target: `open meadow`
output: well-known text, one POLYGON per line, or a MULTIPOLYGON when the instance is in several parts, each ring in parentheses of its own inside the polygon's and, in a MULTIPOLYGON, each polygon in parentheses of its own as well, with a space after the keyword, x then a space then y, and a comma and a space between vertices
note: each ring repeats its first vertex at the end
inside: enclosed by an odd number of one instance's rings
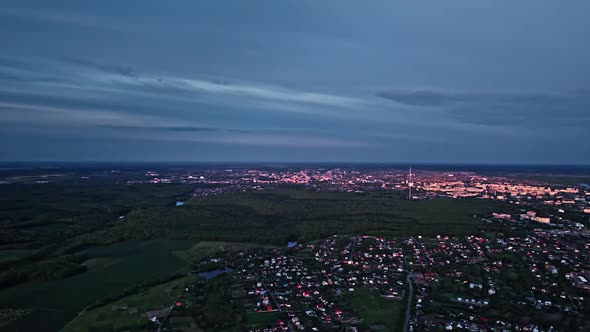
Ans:
POLYGON ((28 282, 11 287, 0 291, 0 307, 28 308, 32 311, 25 319, 21 319, 0 327, 6 331, 32 331, 37 330, 41 327, 51 330, 56 330, 62 327, 86 307, 103 298, 117 295, 125 290, 141 283, 163 278, 175 273, 187 271, 187 266, 184 261, 174 255, 173 251, 187 249, 192 245, 185 241, 155 240, 151 241, 131 241, 104 247, 98 247, 85 250, 90 258, 85 263, 89 266, 87 271, 61 280, 28 282))
POLYGON ((345 298, 355 311, 364 319, 364 323, 373 331, 383 331, 391 332, 400 331, 403 324, 403 310, 405 306, 401 300, 386 299, 381 296, 374 290, 365 288, 361 288, 353 292, 346 294, 345 298))

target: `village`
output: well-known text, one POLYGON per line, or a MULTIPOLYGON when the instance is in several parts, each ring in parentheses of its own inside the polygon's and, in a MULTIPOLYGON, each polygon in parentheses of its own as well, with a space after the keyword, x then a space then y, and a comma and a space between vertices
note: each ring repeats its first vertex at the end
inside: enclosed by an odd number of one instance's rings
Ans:
MULTIPOLYGON (((252 169, 248 168, 224 169, 203 169, 199 171, 174 172, 163 174, 152 171, 146 171, 144 180, 127 181, 130 183, 142 182, 153 183, 184 183, 204 186, 195 189, 193 195, 198 197, 216 195, 234 191, 266 190, 281 185, 299 185, 315 191, 363 192, 368 191, 407 191, 410 186, 413 192, 409 198, 418 200, 444 198, 460 199, 473 198, 502 201, 517 205, 530 206, 543 206, 554 212, 549 221, 560 222, 571 212, 582 215, 587 222, 590 218, 590 185, 585 183, 561 184, 531 179, 514 178, 498 175, 493 176, 464 171, 409 170, 390 168, 357 169, 353 168, 332 168, 313 167, 305 168, 252 169)), ((541 222, 549 222, 546 218, 541 222)))
POLYGON ((232 300, 250 317, 265 317, 260 324, 246 329, 250 331, 369 331, 391 330, 382 322, 376 322, 353 302, 354 296, 368 292, 404 309, 391 311, 389 319, 398 322, 394 330, 417 331, 567 331, 578 328, 589 309, 587 301, 590 284, 590 263, 588 238, 577 233, 535 227, 531 232, 523 232, 509 221, 485 219, 481 223, 494 223, 505 228, 505 232, 473 234, 462 237, 436 236, 432 237, 418 236, 396 239, 387 239, 376 236, 336 236, 304 244, 290 243, 289 248, 259 248, 207 258, 200 262, 205 266, 215 263, 232 276, 232 300))
MULTIPOLYGON (((329 239, 306 244, 292 244, 287 253, 280 249, 254 250, 239 253, 240 259, 236 266, 235 254, 212 258, 219 264, 233 264, 236 282, 243 286, 243 304, 246 312, 262 314, 277 312, 283 313, 273 326, 267 326, 259 331, 282 330, 317 331, 346 329, 352 332, 362 327, 363 318, 358 315, 346 300, 346 294, 354 293, 358 289, 369 289, 377 296, 401 302, 405 295, 407 287, 405 283, 406 274, 403 251, 394 240, 365 236, 335 236, 329 239)), ((205 265, 211 261, 202 261, 205 265)))
MULTIPOLYGON (((456 199, 477 199, 500 201, 499 208, 479 218, 479 231, 463 235, 417 235, 386 238, 378 235, 333 235, 323 239, 304 243, 290 242, 288 247, 259 247, 223 253, 204 258, 194 264, 197 271, 222 271, 230 288, 225 299, 231 302, 234 312, 245 312, 243 331, 494 331, 567 331, 580 329, 590 308, 587 302, 590 290, 590 247, 588 227, 590 193, 585 186, 551 185, 533 181, 517 181, 502 177, 486 177, 469 172, 393 171, 376 169, 363 172, 348 169, 226 170, 213 172, 203 171, 204 175, 180 177, 173 180, 212 185, 194 190, 193 196, 218 195, 233 191, 266 190, 277 184, 297 184, 316 191, 335 191, 394 190, 403 194, 407 200, 456 199)), ((204 308, 198 306, 199 298, 208 297, 197 287, 185 293, 184 312, 173 306, 153 322, 165 327, 175 327, 172 320, 204 308)), ((159 174, 149 173, 156 184, 159 174)))
POLYGON ((577 323, 588 309, 586 302, 588 286, 587 279, 590 269, 587 238, 565 233, 537 229, 531 234, 516 236, 501 234, 491 236, 473 235, 462 238, 451 238, 444 236, 433 238, 411 238, 405 241, 413 249, 408 256, 409 264, 414 272, 414 280, 417 290, 410 330, 425 331, 447 330, 494 331, 547 331, 577 329, 577 323))
POLYGON ((150 307, 140 306, 144 292, 139 292, 135 300, 125 297, 105 307, 110 316, 130 316, 149 331, 228 331, 233 330, 257 332, 288 331, 515 331, 546 332, 583 330, 590 307, 590 236, 584 225, 574 222, 546 222, 542 205, 499 204, 474 221, 478 225, 461 233, 420 233, 413 235, 384 236, 378 231, 364 235, 335 234, 306 242, 291 241, 283 245, 229 242, 202 242, 183 252, 192 272, 178 275, 144 294, 168 292, 167 301, 149 299, 150 307))

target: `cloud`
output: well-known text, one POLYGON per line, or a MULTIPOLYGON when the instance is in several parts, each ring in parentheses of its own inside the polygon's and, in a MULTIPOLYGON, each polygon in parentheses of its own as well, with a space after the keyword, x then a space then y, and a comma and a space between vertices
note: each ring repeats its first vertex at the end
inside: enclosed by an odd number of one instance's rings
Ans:
POLYGON ((100 17, 90 14, 84 14, 80 12, 70 11, 63 9, 57 10, 45 8, 44 9, 34 8, 0 8, 0 17, 4 16, 5 17, 14 18, 29 22, 39 22, 48 23, 54 25, 65 26, 79 28, 87 28, 103 30, 113 32, 115 26, 120 26, 122 22, 114 20, 110 17, 100 17))
POLYGON ((377 92, 376 96, 394 101, 398 103, 414 106, 444 106, 457 100, 454 94, 448 92, 444 93, 439 91, 417 90, 392 90, 388 91, 377 92))
POLYGON ((90 83, 97 83, 108 86, 112 85, 151 91, 196 93, 202 95, 226 96, 240 98, 244 98, 292 103, 311 104, 335 107, 353 107, 361 105, 363 101, 357 98, 316 92, 298 90, 274 85, 249 82, 243 82, 226 78, 220 78, 202 79, 190 77, 138 73, 132 66, 113 64, 104 64, 86 60, 65 57, 59 60, 66 64, 93 70, 95 73, 90 72, 85 79, 90 83))
POLYGON ((108 125, 101 125, 100 127, 113 129, 132 130, 145 130, 167 132, 175 132, 198 133, 237 133, 244 134, 253 133, 256 132, 252 130, 236 129, 232 129, 216 127, 189 126, 183 125, 150 125, 150 124, 142 126, 134 125, 136 126, 128 125, 117 125, 112 124, 108 125))
POLYGON ((138 77, 133 67, 127 65, 107 64, 96 63, 96 62, 85 60, 66 57, 60 59, 66 63, 84 67, 89 67, 98 70, 110 73, 118 74, 123 76, 132 77, 138 77))
POLYGON ((306 134, 290 133, 280 133, 248 132, 244 133, 236 132, 229 132, 222 130, 214 134, 203 132, 190 133, 184 132, 173 132, 157 135, 151 133, 147 136, 145 132, 127 132, 122 134, 132 138, 139 139, 191 143, 204 143, 231 146, 277 147, 278 148, 303 148, 312 150, 317 149, 341 149, 362 148, 369 149, 378 146, 379 144, 365 140, 355 139, 348 139, 306 134))
POLYGON ((205 77, 199 78, 180 75, 140 72, 130 65, 103 63, 72 57, 61 57, 53 61, 33 59, 19 60, 7 58, 0 58, 0 80, 21 84, 24 90, 38 89, 42 95, 50 88, 52 95, 66 93, 73 98, 86 94, 101 93, 104 97, 113 96, 136 98, 140 96, 189 102, 201 102, 219 105, 240 106, 249 106, 261 109, 298 113, 308 113, 313 112, 332 113, 344 110, 354 110, 367 109, 372 106, 368 100, 355 97, 289 88, 278 85, 247 81, 223 77, 205 77))
POLYGON ((560 94, 544 92, 480 92, 437 90, 390 90, 376 93, 377 96, 403 104, 415 106, 443 106, 466 103, 508 103, 528 105, 534 105, 557 104, 566 101, 570 98, 580 96, 574 95, 560 94))
MULTIPOLYGON (((108 125, 113 124, 124 125, 136 125, 142 123, 151 117, 144 116, 136 116, 129 114, 109 111, 105 110, 55 107, 42 105, 19 103, 14 103, 0 102, 0 122, 5 122, 27 124, 50 125, 108 125)), ((154 121, 159 121, 159 118, 150 118, 154 121)))
POLYGON ((68 132, 70 136, 91 137, 102 138, 106 137, 150 141, 165 141, 185 143, 203 143, 230 146, 242 146, 321 149, 334 148, 340 149, 347 148, 372 148, 375 144, 365 139, 333 137, 322 132, 315 132, 290 129, 240 129, 208 126, 190 125, 180 119, 112 111, 101 109, 72 108, 21 103, 0 102, 0 124, 14 128, 33 129, 37 132, 46 132, 57 133, 68 132))
POLYGON ((576 91, 567 93, 535 92, 479 92, 436 90, 425 90, 392 90, 379 92, 375 95, 403 105, 415 107, 416 109, 425 108, 438 110, 440 114, 447 116, 460 122, 492 126, 532 126, 553 127, 590 125, 590 95, 576 91))
POLYGON ((252 83, 221 83, 213 81, 192 78, 169 76, 154 76, 144 75, 132 77, 125 75, 115 75, 109 74, 99 78, 102 82, 142 89, 160 89, 166 91, 177 91, 191 93, 196 93, 200 95, 219 96, 223 96, 237 98, 244 98, 254 100, 268 100, 289 103, 311 104, 335 107, 342 107, 349 108, 360 105, 361 101, 355 98, 313 92, 301 91, 275 86, 252 83))
POLYGON ((147 115, 149 114, 120 112, 102 109, 67 106, 52 106, 29 103, 13 103, 0 101, 0 123, 27 124, 33 124, 43 126, 75 126, 80 127, 110 129, 129 131, 145 131, 153 133, 157 132, 200 133, 218 134, 225 133, 237 133, 242 134, 255 133, 251 130, 226 128, 208 126, 188 125, 181 119, 170 117, 147 115))

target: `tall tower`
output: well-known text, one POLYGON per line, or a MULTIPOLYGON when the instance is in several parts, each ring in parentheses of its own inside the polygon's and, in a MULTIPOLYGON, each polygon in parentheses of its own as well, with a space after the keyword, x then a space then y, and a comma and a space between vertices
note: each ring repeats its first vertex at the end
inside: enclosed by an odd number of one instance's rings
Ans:
POLYGON ((412 200, 412 193, 411 189, 413 185, 412 180, 412 174, 411 165, 409 169, 408 180, 408 200, 412 200))

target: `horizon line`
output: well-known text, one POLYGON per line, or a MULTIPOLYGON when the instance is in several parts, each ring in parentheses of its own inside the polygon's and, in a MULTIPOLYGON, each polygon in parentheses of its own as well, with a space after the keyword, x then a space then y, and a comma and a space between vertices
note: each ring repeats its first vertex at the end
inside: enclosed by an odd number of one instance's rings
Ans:
POLYGON ((240 164, 247 164, 268 165, 276 164, 280 165, 284 164, 289 165, 314 164, 334 164, 357 165, 423 165, 442 166, 446 165, 455 166, 535 166, 590 167, 590 163, 566 163, 544 162, 476 162, 454 161, 281 161, 277 160, 261 161, 230 161, 226 160, 214 161, 191 161, 175 160, 171 161, 145 160, 126 161, 122 160, 95 161, 83 160, 78 161, 56 160, 49 161, 43 160, 20 160, 18 161, 0 161, 0 164, 219 164, 229 164, 233 165, 240 164))

